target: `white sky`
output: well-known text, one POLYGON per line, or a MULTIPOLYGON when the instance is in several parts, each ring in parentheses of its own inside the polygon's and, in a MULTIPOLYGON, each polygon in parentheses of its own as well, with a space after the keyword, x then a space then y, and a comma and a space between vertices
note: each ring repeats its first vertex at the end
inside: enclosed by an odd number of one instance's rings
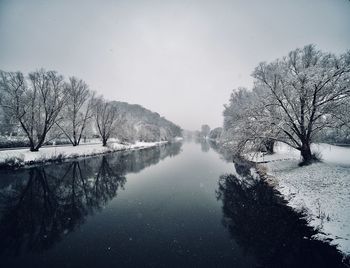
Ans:
POLYGON ((56 70, 66 76, 74 75, 85 80, 94 89, 109 99, 141 104, 147 108, 157 112, 186 129, 199 129, 201 124, 207 123, 213 128, 222 124, 222 116, 223 104, 228 102, 231 91, 239 86, 252 86, 252 80, 250 75, 257 64, 262 61, 269 61, 285 55, 292 49, 313 43, 323 50, 340 53, 350 49, 350 0, 293 0, 219 1, 194 0, 102 1, 68 1, 0 0, 0 69, 8 71, 32 71, 42 67, 56 70))

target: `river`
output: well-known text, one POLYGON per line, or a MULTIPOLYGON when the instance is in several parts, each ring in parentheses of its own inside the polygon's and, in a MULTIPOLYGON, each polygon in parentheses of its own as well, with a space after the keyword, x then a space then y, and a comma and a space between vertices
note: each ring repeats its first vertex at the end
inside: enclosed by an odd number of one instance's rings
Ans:
POLYGON ((316 232, 306 225, 306 220, 290 209, 276 192, 258 178, 249 166, 228 161, 207 143, 184 142, 131 152, 119 152, 101 156, 16 170, 0 170, 0 252, 2 267, 342 267, 340 253, 327 243, 311 239, 316 232))

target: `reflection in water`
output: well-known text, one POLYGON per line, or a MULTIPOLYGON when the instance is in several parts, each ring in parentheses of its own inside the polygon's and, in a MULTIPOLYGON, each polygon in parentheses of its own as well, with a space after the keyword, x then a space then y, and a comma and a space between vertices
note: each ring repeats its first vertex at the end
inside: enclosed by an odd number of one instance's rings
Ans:
POLYGON ((210 149, 210 145, 208 141, 206 140, 202 140, 201 143, 201 148, 202 152, 208 152, 210 149))
POLYGON ((316 234, 315 230, 308 226, 306 221, 301 214, 294 212, 276 192, 263 181, 252 175, 249 165, 235 165, 238 176, 230 175, 221 176, 219 182, 219 188, 217 192, 217 198, 223 202, 223 224, 229 231, 232 238, 245 250, 247 254, 254 256, 262 267, 343 267, 341 262, 342 256, 334 247, 325 242, 312 239, 312 236, 316 234))
POLYGON ((219 154, 224 161, 230 162, 234 161, 234 153, 231 151, 227 149, 222 146, 216 141, 212 140, 208 140, 207 142, 209 145, 211 149, 212 149, 219 154))
POLYGON ((87 216, 101 209, 112 199, 117 195, 118 189, 122 188, 126 182, 125 175, 130 172, 138 172, 146 167, 157 163, 168 156, 173 156, 179 153, 181 149, 181 142, 170 145, 130 152, 117 153, 70 162, 15 171, 11 175, 11 182, 7 185, 2 185, 0 192, 0 255, 19 255, 24 251, 37 252, 50 248, 66 234, 73 231, 84 222, 87 216))

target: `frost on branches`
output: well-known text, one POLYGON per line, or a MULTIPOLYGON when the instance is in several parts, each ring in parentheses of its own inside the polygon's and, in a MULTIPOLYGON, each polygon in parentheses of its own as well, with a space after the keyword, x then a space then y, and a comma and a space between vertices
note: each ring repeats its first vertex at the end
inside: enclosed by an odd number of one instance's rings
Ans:
POLYGON ((224 115, 224 126, 223 143, 240 153, 245 150, 264 147, 267 151, 273 150, 273 142, 278 141, 283 142, 300 151, 303 164, 310 164, 315 158, 310 147, 311 143, 325 131, 339 127, 349 127, 350 83, 350 51, 338 56, 318 50, 312 44, 292 51, 287 56, 270 63, 261 63, 255 68, 253 75, 255 82, 252 90, 241 88, 232 92, 229 104, 225 106, 224 115))

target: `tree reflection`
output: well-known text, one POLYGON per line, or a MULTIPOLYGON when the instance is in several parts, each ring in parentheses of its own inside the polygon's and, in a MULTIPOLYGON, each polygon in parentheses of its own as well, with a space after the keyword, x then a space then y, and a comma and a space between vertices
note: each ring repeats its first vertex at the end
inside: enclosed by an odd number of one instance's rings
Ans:
POLYGON ((131 152, 118 153, 55 165, 37 167, 15 171, 16 179, 10 184, 0 190, 0 255, 18 255, 24 251, 31 251, 38 252, 50 248, 66 234, 73 231, 85 221, 88 215, 92 214, 104 207, 108 202, 116 196, 119 189, 124 187, 126 180, 125 175, 130 172, 137 172, 150 165, 155 164, 165 157, 178 154, 182 148, 180 143, 171 145, 131 152))
POLYGON ((236 165, 236 171, 241 177, 239 178, 233 175, 225 175, 220 177, 217 198, 223 202, 223 224, 229 231, 231 236, 247 253, 252 255, 258 259, 259 263, 262 267, 343 267, 341 254, 332 246, 325 242, 312 239, 312 236, 316 234, 315 230, 307 226, 307 221, 304 219, 302 214, 294 212, 278 194, 274 189, 269 186, 263 181, 256 178, 251 174, 249 165, 236 165))
POLYGON ((202 152, 208 152, 210 149, 210 145, 208 141, 206 140, 202 140, 201 143, 201 148, 202 152))
POLYGON ((212 149, 219 154, 222 158, 224 160, 228 162, 232 162, 234 157, 234 152, 233 152, 222 146, 217 141, 209 140, 207 141, 211 149, 212 149))

